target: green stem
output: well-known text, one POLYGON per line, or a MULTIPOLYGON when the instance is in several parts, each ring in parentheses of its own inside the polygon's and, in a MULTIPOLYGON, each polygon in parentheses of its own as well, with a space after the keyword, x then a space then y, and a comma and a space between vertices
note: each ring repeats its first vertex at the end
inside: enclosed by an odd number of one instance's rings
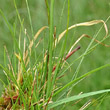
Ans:
POLYGON ((47 99, 51 94, 51 90, 50 92, 51 86, 51 81, 52 67, 52 55, 53 51, 52 53, 53 39, 53 20, 54 6, 54 0, 51 0, 50 14, 50 24, 49 28, 50 26, 49 31, 49 67, 48 78, 48 82, 47 86, 48 84, 47 89, 47 95, 46 93, 47 99))

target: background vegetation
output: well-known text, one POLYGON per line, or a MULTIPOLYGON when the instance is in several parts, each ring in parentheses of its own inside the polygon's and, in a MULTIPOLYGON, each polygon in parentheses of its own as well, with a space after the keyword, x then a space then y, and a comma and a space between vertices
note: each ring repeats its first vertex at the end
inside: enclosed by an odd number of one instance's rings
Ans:
MULTIPOLYGON (((105 21, 110 15, 110 1, 108 0, 70 0, 70 17, 69 26, 70 26, 77 23, 88 21, 96 19, 101 19, 105 21)), ((81 92, 88 92, 93 91, 110 88, 110 69, 109 68, 98 71, 98 74, 95 74, 90 77, 89 77, 74 87, 72 94, 73 95, 77 94, 81 92)), ((89 71, 107 63, 110 63, 110 51, 109 53, 110 48, 102 47, 104 46, 99 45, 94 51, 85 58, 79 72, 80 74, 78 75, 81 75, 89 71)), ((34 29, 34 34, 43 26, 48 25, 48 21, 47 12, 45 4, 45 0, 28 0, 31 13, 33 29, 34 29)), ((54 24, 56 27, 57 31, 57 35, 67 28, 67 12, 68 8, 67 1, 65 0, 55 0, 55 3, 54 24), (59 20, 63 9, 64 9, 64 13, 62 15, 61 25, 59 20)), ((3 18, 0 15, 0 63, 3 64, 4 43, 9 51, 10 56, 12 56, 13 48, 13 40, 9 31, 7 27, 4 22, 3 18)), ((69 30, 68 37, 68 42, 67 40, 68 46, 65 48, 68 50, 73 42, 80 36, 85 33, 91 36, 94 36, 98 31, 102 25, 99 25, 101 24, 90 27, 86 27, 76 28, 70 31, 69 30)), ((16 18, 16 13, 13 1, 5 0, 1 0, 0 7, 0 8, 4 13, 12 25, 16 18)), ((31 28, 29 21, 29 17, 27 11, 25 0, 16 0, 17 6, 20 14, 23 19, 24 17, 24 25, 30 37, 32 37, 31 28)), ((81 54, 82 54, 87 47, 90 42, 90 39, 85 38, 77 45, 81 45, 81 49, 77 52, 69 59, 68 58, 68 62, 70 62, 76 58, 81 54)), ((77 62, 71 67, 71 71, 68 70, 66 76, 58 83, 62 83, 65 84, 69 81, 71 80, 72 74, 70 74, 74 72, 77 67, 79 62, 77 62)), ((103 110, 107 110, 109 109, 109 105, 110 99, 108 96, 103 102, 99 108, 99 109, 103 110)), ((68 109, 74 109, 76 110, 86 102, 89 98, 85 100, 84 100, 78 104, 73 106, 72 107, 72 103, 68 105, 68 109)), ((103 30, 98 34, 98 40, 102 39, 105 33, 103 30)), ((0 67, 0 78, 4 80, 5 82, 5 76, 0 67)), ((37 50, 37 54, 41 53, 42 49, 42 43, 37 50)), ((108 20, 107 25, 108 25, 108 29, 110 29, 110 20, 108 20)), ((2 90, 2 85, 0 82, 0 94, 2 90)), ((61 44, 60 42, 59 47, 57 53, 58 55, 60 48, 61 44)), ((109 38, 105 43, 109 44, 110 40, 109 38)), ((46 36, 45 39, 48 40, 49 36, 46 36)), ((45 34, 41 34, 41 38, 43 35, 45 34)), ((19 30, 18 33, 19 35, 19 30)), ((67 109, 66 107, 65 110, 67 109)), ((90 109, 91 110, 94 108, 90 109)))

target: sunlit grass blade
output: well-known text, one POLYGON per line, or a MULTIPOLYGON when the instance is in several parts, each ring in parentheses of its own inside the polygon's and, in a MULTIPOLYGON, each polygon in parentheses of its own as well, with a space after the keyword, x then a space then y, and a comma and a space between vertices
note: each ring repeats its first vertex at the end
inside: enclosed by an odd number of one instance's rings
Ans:
POLYGON ((64 36, 65 35, 67 31, 80 26, 90 26, 95 25, 101 23, 103 23, 104 28, 106 33, 105 34, 104 38, 107 37, 108 33, 108 29, 106 23, 102 20, 95 20, 87 22, 76 24, 75 24, 71 26, 67 29, 65 30, 59 35, 58 40, 58 41, 56 39, 56 43, 60 41, 64 36))
POLYGON ((72 101, 78 100, 79 99, 88 97, 100 94, 108 92, 110 92, 110 89, 106 89, 108 90, 103 90, 97 91, 86 93, 79 95, 73 96, 66 98, 63 99, 52 103, 48 105, 48 109, 50 109, 58 106, 65 103, 72 101))

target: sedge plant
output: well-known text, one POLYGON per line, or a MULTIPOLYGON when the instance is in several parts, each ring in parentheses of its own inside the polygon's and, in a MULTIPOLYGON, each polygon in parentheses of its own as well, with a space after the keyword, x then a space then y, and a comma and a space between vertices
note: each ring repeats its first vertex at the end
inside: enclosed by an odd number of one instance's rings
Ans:
MULTIPOLYGON (((8 50, 6 46, 4 46, 4 65, 0 64, 1 68, 2 66, 3 72, 6 76, 8 84, 7 85, 1 80, 3 84, 4 89, 2 94, 0 98, 0 109, 5 110, 5 109, 10 110, 47 110, 52 109, 54 110, 56 106, 62 105, 63 107, 67 105, 65 104, 72 101, 76 101, 75 104, 77 104, 79 99, 80 102, 82 100, 81 99, 95 95, 106 93, 110 92, 110 89, 105 90, 101 90, 87 93, 83 93, 73 96, 68 97, 68 95, 72 90, 72 88, 83 80, 90 75, 104 68, 109 67, 110 67, 110 64, 106 64, 96 68, 86 73, 81 76, 78 76, 79 70, 83 61, 84 58, 95 49, 98 45, 102 45, 106 47, 110 47, 110 45, 104 44, 103 41, 109 37, 108 33, 108 29, 106 23, 108 21, 99 20, 95 20, 76 24, 69 27, 70 5, 70 0, 68 0, 68 9, 67 24, 67 28, 61 33, 57 36, 57 31, 55 26, 54 25, 54 0, 51 0, 50 3, 46 0, 45 1, 47 10, 48 20, 48 26, 44 26, 39 29, 35 35, 33 29, 31 16, 28 1, 26 0, 27 10, 29 18, 31 30, 32 40, 30 37, 28 33, 24 27, 24 19, 22 19, 17 8, 17 6, 15 0, 13 0, 17 16, 16 20, 18 19, 20 23, 19 36, 18 38, 16 37, 17 25, 15 20, 13 27, 7 19, 1 9, 0 13, 8 28, 13 38, 14 43, 14 47, 13 58, 10 58, 10 56, 8 50), (69 30, 71 30, 74 28, 82 26, 86 26, 86 27, 99 24, 99 22, 103 24, 98 33, 92 37, 86 34, 81 35, 73 44, 67 53, 66 49, 67 43, 69 30), (58 86, 57 82, 63 77, 65 77, 66 72, 75 62, 80 60, 80 62, 70 82, 63 86, 58 86), (69 59, 74 53, 79 51, 82 47, 77 45, 80 41, 83 38, 89 38, 91 41, 88 46, 84 53, 82 54, 73 61, 67 67, 67 59, 69 59), (46 49, 42 49, 44 50, 37 56, 36 52, 36 48, 38 48, 39 44, 44 41, 44 37, 40 39, 36 44, 36 42, 40 34, 49 30, 49 35, 48 33, 49 38, 46 49), (98 34, 103 28, 105 31, 105 35, 103 39, 101 41, 97 40, 97 36, 98 34), (58 47, 57 45, 60 43, 61 39, 63 39, 63 41, 60 53, 59 53, 58 57, 55 56, 55 52, 58 47), (59 98, 54 98, 60 94, 61 92, 62 94, 59 98), (96 44, 92 46, 93 42, 96 42, 96 44), (34 56, 34 60, 33 62, 33 58, 34 56), (66 68, 64 68, 65 66, 66 64, 66 68), (24 36, 23 38, 21 37, 24 36)), ((84 105, 79 109, 82 110, 89 106, 91 104, 96 102, 90 101, 84 105)), ((101 100, 103 99, 102 97, 101 100)))

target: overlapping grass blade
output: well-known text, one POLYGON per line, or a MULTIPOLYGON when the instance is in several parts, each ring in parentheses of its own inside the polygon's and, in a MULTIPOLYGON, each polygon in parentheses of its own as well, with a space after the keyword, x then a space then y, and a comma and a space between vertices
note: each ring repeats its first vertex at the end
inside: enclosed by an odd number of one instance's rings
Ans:
POLYGON ((66 98, 63 99, 52 103, 48 105, 48 109, 50 109, 58 106, 65 103, 72 101, 78 100, 79 99, 88 97, 100 94, 110 92, 110 89, 106 89, 108 90, 103 90, 97 91, 86 93, 79 95, 73 96, 66 98))
POLYGON ((79 77, 74 80, 73 80, 60 89, 55 93, 54 92, 53 98, 55 96, 62 91, 73 84, 82 79, 98 71, 102 69, 110 66, 110 64, 105 64, 107 65, 104 65, 93 70, 79 77))

